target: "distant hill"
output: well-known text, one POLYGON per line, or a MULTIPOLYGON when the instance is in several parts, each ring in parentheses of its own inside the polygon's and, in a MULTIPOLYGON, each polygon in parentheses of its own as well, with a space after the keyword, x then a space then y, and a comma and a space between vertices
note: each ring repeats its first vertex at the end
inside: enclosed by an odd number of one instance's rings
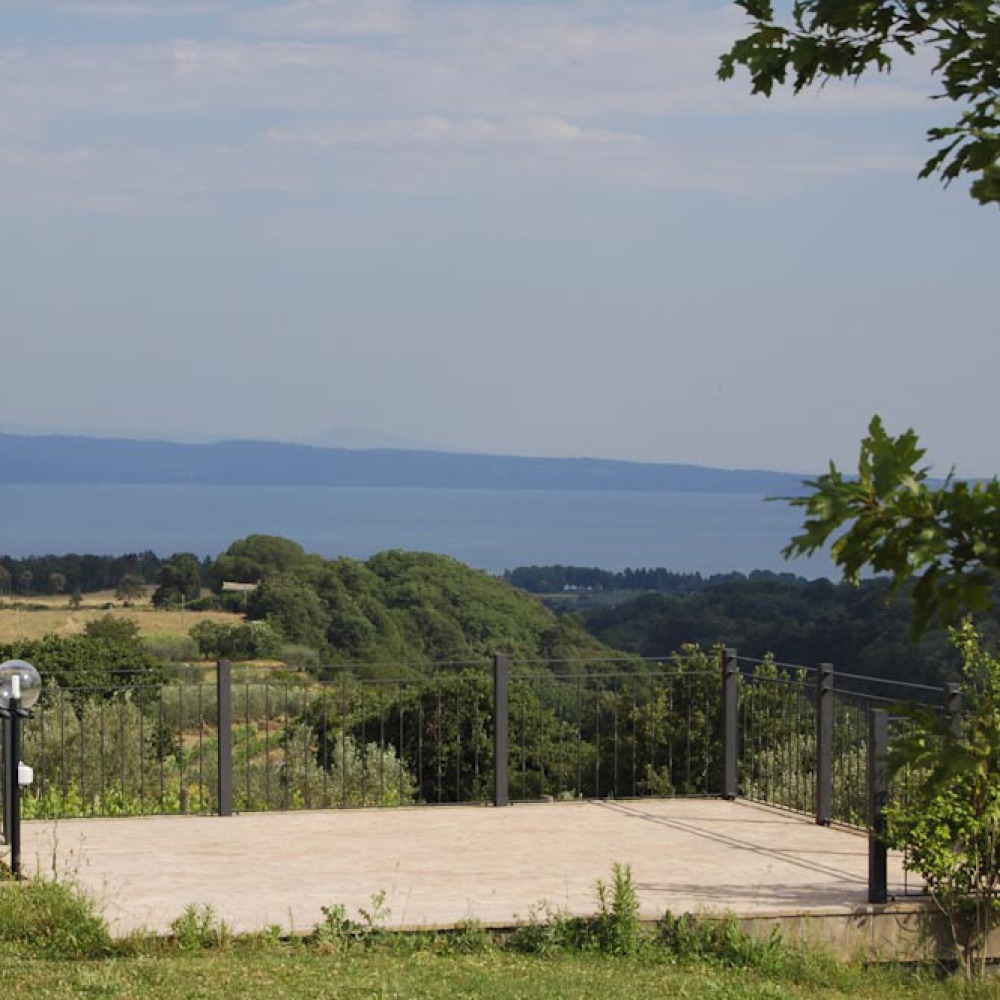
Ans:
POLYGON ((405 437, 385 433, 367 428, 348 425, 336 425, 309 437, 300 439, 299 443, 322 448, 360 450, 383 449, 410 450, 436 450, 433 445, 405 437))
POLYGON ((0 484, 150 484, 474 488, 491 489, 698 492, 785 495, 801 492, 801 476, 778 472, 716 469, 692 465, 640 463, 601 459, 539 458, 391 449, 354 450, 257 441, 226 441, 208 444, 192 444, 54 435, 30 436, 0 433, 0 484))

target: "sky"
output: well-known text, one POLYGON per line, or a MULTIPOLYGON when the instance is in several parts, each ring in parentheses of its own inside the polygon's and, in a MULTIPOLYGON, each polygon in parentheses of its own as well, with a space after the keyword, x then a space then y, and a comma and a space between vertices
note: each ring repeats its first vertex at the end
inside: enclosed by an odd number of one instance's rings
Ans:
POLYGON ((949 123, 953 108, 936 101, 926 53, 898 63, 892 75, 800 96, 750 97, 747 79, 716 81, 717 58, 745 27, 740 11, 724 0, 536 0, 524 3, 453 0, 0 0, 0 427, 164 437, 328 440, 330 428, 352 427, 430 447, 526 455, 586 456, 809 472, 854 461, 869 418, 879 412, 892 432, 916 427, 936 469, 977 476, 996 472, 997 213, 972 202, 965 186, 918 180, 929 125, 949 123))

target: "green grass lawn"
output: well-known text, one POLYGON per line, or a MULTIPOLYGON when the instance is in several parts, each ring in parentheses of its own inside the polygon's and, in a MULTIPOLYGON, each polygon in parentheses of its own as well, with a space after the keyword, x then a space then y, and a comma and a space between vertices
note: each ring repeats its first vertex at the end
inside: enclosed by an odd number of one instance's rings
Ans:
POLYGON ((392 948, 325 953, 301 946, 269 944, 241 945, 200 952, 167 951, 131 957, 81 961, 21 959, 7 951, 0 958, 2 996, 38 1000, 80 998, 136 998, 220 1000, 306 1000, 310 998, 497 998, 596 998, 610 1000, 656 997, 748 1000, 862 998, 886 1000, 967 996, 1000 996, 992 983, 971 990, 958 980, 939 981, 931 974, 827 964, 776 972, 702 964, 682 964, 591 955, 526 956, 496 951, 471 955, 444 955, 430 950, 402 953, 392 948))
POLYGON ((590 919, 552 915, 522 923, 499 939, 472 921, 449 934, 394 934, 382 927, 380 896, 354 920, 339 904, 324 909, 324 918, 307 937, 283 938, 281 928, 235 939, 211 908, 190 906, 174 920, 170 937, 140 936, 115 941, 93 900, 70 883, 40 879, 20 884, 0 883, 0 999, 153 998, 157 1000, 307 1000, 311 998, 488 998, 494 1000, 569 998, 619 1000, 653 997, 752 1000, 890 1000, 1000 997, 1000 980, 972 985, 935 967, 912 969, 836 962, 824 954, 771 939, 748 938, 735 922, 665 915, 655 929, 640 926, 630 869, 616 864, 611 882, 601 887, 599 913, 590 919))

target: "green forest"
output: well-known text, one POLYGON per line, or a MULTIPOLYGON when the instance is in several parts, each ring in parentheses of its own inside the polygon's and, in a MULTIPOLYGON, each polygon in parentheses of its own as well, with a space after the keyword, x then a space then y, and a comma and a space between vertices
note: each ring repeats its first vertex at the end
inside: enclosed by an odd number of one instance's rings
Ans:
MULTIPOLYGON (((214 559, 182 552, 163 559, 150 552, 118 556, 76 555, 0 559, 0 594, 29 608, 32 594, 76 594, 110 589, 127 605, 146 589, 156 607, 230 611, 239 616, 224 622, 202 621, 191 630, 191 641, 160 651, 166 659, 278 659, 295 665, 364 664, 375 671, 388 665, 482 661, 502 651, 520 660, 584 660, 618 656, 665 657, 689 643, 708 648, 722 642, 753 658, 773 654, 779 661, 808 665, 832 661, 838 671, 932 684, 952 679, 957 665, 944 630, 932 630, 915 639, 911 633, 912 609, 907 592, 892 593, 888 579, 868 579, 857 586, 770 572, 718 574, 677 573, 661 567, 616 571, 562 565, 517 567, 498 579, 447 556, 388 550, 363 561, 347 558, 325 559, 282 537, 253 535, 234 542, 214 559), (251 593, 224 592, 226 581, 256 585, 251 593)), ((74 645, 98 640, 87 635, 48 642, 42 660, 82 659, 74 645), (74 652, 61 657, 54 650, 64 644, 74 652)), ((1000 620, 991 611, 978 617, 985 639, 1000 635, 1000 620)), ((104 648, 85 660, 104 665, 110 655, 104 648)))
MULTIPOLYGON (((887 581, 870 580, 857 587, 773 574, 686 577, 661 570, 616 574, 619 602, 575 610, 515 586, 517 570, 503 580, 443 555, 388 550, 365 560, 323 558, 282 537, 254 535, 235 541, 213 560, 182 553, 160 561, 146 586, 156 607, 215 608, 169 644, 141 631, 131 601, 87 622, 82 633, 0 642, 0 658, 19 657, 37 665, 47 685, 26 735, 26 751, 41 778, 25 801, 26 815, 51 816, 213 811, 219 807, 219 760, 231 760, 234 809, 247 810, 491 800, 495 780, 493 659, 500 653, 510 658, 508 788, 513 799, 718 793, 721 775, 719 642, 739 648, 744 738, 740 769, 740 793, 788 807, 808 809, 816 764, 811 674, 781 665, 833 662, 838 671, 936 685, 953 676, 957 665, 941 631, 912 640, 906 594, 890 594, 887 581), (225 744, 215 660, 233 661, 228 749, 225 744), (250 585, 234 593, 225 583, 250 585), (669 592, 645 591, 657 582, 669 592)), ((863 820, 864 789, 858 778, 866 744, 850 693, 838 703, 836 812, 846 823, 863 820)), ((535 580, 586 579, 564 567, 532 567, 535 580)), ((106 573, 135 567, 134 556, 101 562, 73 556, 106 573)))

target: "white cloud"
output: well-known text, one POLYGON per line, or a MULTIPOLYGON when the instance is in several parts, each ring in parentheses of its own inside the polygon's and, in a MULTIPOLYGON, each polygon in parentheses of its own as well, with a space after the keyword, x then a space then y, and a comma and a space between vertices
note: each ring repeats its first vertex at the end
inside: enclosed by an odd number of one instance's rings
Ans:
POLYGON ((34 46, 0 52, 0 91, 54 112, 84 108, 95 111, 164 113, 218 108, 315 109, 347 115, 418 116, 422 114, 594 118, 604 117, 762 113, 775 107, 803 115, 826 111, 915 107, 924 103, 924 90, 902 77, 862 87, 832 86, 814 100, 779 95, 769 103, 749 96, 741 83, 721 84, 714 78, 718 57, 739 30, 731 6, 696 12, 678 3, 638 7, 626 3, 562 6, 472 6, 462 3, 421 5, 419 12, 401 3, 315 2, 248 10, 232 18, 228 37, 99 46, 34 46), (377 35, 375 39, 347 37, 357 32, 377 35))
POLYGON ((369 35, 396 35, 405 33, 411 27, 412 17, 409 5, 401 0, 301 0, 297 2, 241 12, 231 18, 230 25, 239 32, 271 38, 336 38, 342 36, 369 35))
POLYGON ((300 144, 317 147, 332 148, 391 147, 397 149, 415 144, 433 144, 439 147, 480 146, 488 144, 523 144, 538 145, 573 143, 579 145, 644 145, 647 141, 644 136, 588 127, 560 118, 518 118, 502 120, 477 119, 448 119, 437 115, 414 119, 361 122, 338 122, 323 126, 307 126, 270 130, 266 137, 269 142, 280 144, 300 144))
POLYGON ((229 13, 224 36, 207 40, 149 36, 144 42, 89 44, 22 44, 0 49, 0 138, 8 147, 0 175, 8 175, 25 155, 33 164, 23 182, 44 203, 45 184, 53 186, 53 200, 142 205, 200 192, 265 188, 303 196, 321 189, 500 193, 522 183, 582 186, 611 191, 696 189, 753 191, 845 174, 915 168, 911 156, 861 129, 852 138, 804 136, 804 124, 849 111, 852 119, 924 106, 919 72, 859 87, 831 86, 818 96, 752 98, 741 83, 721 84, 714 77, 717 59, 740 27, 733 5, 697 10, 683 3, 642 4, 611 0, 574 4, 409 3, 405 0, 313 0, 248 7, 236 2, 81 1, 76 9, 99 17, 153 17, 158 12, 229 13), (242 120, 242 137, 220 145, 193 124, 211 115, 242 120), (62 146, 92 149, 94 160, 69 172, 62 146), (149 140, 158 120, 170 123, 169 139, 149 140), (765 122, 767 135, 742 123, 747 115, 765 122), (72 140, 62 138, 66 122, 75 123, 72 140))
POLYGON ((233 3, 222 0, 199 0, 178 3, 173 0, 74 0, 68 2, 57 0, 0 0, 0 9, 29 10, 36 13, 40 11, 70 14, 74 16, 112 21, 140 21, 197 17, 229 12, 233 10, 233 3))

